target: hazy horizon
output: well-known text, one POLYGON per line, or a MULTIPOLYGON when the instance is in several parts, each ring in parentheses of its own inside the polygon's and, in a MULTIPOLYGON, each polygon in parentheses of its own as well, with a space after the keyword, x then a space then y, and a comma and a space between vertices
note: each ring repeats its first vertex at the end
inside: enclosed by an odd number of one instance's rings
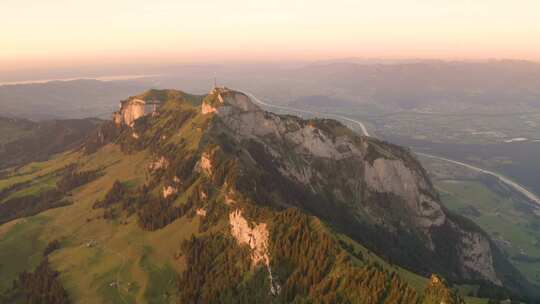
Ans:
POLYGON ((540 303, 540 38, 540 0, 0 0, 0 217, 0 303, 254 303, 477 304, 540 303))
POLYGON ((129 80, 173 76, 188 70, 196 70, 200 73, 201 69, 206 71, 209 81, 215 76, 221 77, 223 73, 243 71, 249 71, 255 69, 269 71, 292 70, 311 66, 341 64, 372 65, 429 64, 435 63, 448 64, 496 64, 505 63, 533 65, 539 65, 540 61, 501 58, 471 59, 412 58, 393 59, 387 58, 364 58, 348 57, 346 58, 338 58, 314 60, 260 61, 234 61, 178 63, 172 62, 160 64, 149 64, 137 63, 120 65, 114 64, 107 65, 103 64, 80 66, 52 67, 39 67, 6 71, 0 70, 0 86, 5 85, 45 83, 52 81, 59 81, 82 80, 86 79, 107 81, 112 80, 129 80))
POLYGON ((393 59, 420 58, 454 60, 507 59, 540 61, 540 23, 537 18, 540 5, 537 1, 523 0, 518 3, 500 0, 428 1, 424 0, 372 1, 288 1, 256 2, 243 0, 219 1, 181 1, 163 0, 147 2, 141 0, 97 1, 29 0, 5 0, 0 5, 2 27, 7 29, 0 44, 0 71, 6 72, 31 69, 102 66, 106 65, 210 63, 240 61, 324 60, 351 57, 393 59))

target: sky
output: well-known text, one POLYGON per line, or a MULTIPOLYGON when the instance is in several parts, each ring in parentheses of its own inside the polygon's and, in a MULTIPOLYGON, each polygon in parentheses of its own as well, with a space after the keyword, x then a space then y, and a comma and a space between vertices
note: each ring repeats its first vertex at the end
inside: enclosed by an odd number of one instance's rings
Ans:
POLYGON ((315 60, 350 57, 369 58, 510 59, 540 60, 540 1, 536 0, 288 0, 225 0, 0 0, 0 69, 6 70, 83 65, 145 63, 173 63, 243 61, 315 60))

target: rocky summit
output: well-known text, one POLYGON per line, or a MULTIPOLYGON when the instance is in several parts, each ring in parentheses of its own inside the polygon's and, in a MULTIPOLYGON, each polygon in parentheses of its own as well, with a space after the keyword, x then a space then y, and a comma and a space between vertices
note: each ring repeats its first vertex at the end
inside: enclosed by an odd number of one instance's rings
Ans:
POLYGON ((21 276, 12 271, 13 286, 5 288, 3 299, 16 300, 39 289, 41 277, 58 283, 58 294, 73 302, 105 302, 113 298, 131 303, 463 303, 458 286, 475 286, 478 295, 489 297, 495 294, 528 296, 533 289, 509 263, 485 232, 468 220, 450 212, 443 206, 424 169, 407 149, 372 138, 358 135, 337 121, 326 119, 305 119, 288 115, 279 115, 262 110, 245 93, 217 86, 208 95, 193 95, 174 90, 152 90, 123 101, 119 110, 77 149, 66 152, 41 165, 39 171, 15 171, 7 177, 7 187, 2 190, 2 200, 30 185, 52 181, 35 179, 54 175, 56 196, 37 213, 31 202, 26 212, 14 211, 9 221, 49 228, 27 233, 45 241, 42 249, 58 242, 35 271, 21 276), (35 215, 35 219, 23 223, 20 215, 35 215))

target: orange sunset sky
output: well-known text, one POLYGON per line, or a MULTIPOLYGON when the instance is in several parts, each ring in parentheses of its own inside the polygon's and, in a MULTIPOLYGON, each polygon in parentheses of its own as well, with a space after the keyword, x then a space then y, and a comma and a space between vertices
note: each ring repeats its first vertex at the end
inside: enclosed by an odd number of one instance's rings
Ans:
POLYGON ((1 0, 0 5, 0 69, 121 63, 210 62, 245 60, 310 60, 349 57, 471 59, 503 58, 540 60, 540 1, 536 0, 339 0, 275 0, 271 1, 243 0, 92 0, 1 0))

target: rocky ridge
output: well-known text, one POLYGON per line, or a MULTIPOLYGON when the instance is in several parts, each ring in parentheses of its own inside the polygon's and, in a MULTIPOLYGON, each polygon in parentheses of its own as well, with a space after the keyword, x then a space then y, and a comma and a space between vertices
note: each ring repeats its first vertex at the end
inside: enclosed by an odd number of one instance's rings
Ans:
POLYGON ((436 257, 439 249, 433 239, 445 237, 442 231, 455 234, 459 243, 455 253, 460 264, 455 266, 454 273, 457 277, 472 278, 483 278, 497 285, 502 284, 493 262, 491 241, 482 232, 468 230, 448 217, 438 198, 437 194, 420 165, 409 153, 401 149, 387 148, 381 142, 352 134, 342 126, 332 121, 305 121, 292 117, 285 117, 262 111, 244 94, 224 88, 219 88, 210 93, 216 98, 207 98, 201 107, 201 113, 208 115, 216 115, 225 126, 241 141, 254 141, 262 145, 265 152, 283 176, 310 189, 314 194, 330 190, 333 201, 346 201, 366 220, 383 226, 392 233, 402 229, 417 232, 425 242, 427 250, 436 257), (366 202, 371 196, 392 195, 390 209, 396 210, 398 216, 391 218, 381 214, 387 211, 366 202), (329 184, 333 180, 339 180, 339 185, 329 184), (296 157, 291 157, 291 149, 296 157))

